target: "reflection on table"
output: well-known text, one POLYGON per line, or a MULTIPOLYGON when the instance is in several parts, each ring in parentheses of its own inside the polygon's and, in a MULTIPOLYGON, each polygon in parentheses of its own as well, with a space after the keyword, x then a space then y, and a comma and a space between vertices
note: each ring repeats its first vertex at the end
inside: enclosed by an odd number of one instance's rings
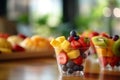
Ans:
POLYGON ((93 74, 85 73, 84 76, 61 76, 58 71, 57 68, 57 66, 55 58, 40 58, 36 59, 30 59, 16 60, 0 61, 0 80, 119 80, 120 78, 120 76, 105 75, 101 73, 100 75, 96 74, 93 74))

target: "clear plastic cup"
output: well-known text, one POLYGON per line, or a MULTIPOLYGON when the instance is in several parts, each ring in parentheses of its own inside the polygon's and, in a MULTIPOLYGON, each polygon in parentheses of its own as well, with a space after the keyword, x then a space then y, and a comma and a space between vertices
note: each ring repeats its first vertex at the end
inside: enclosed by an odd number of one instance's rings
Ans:
POLYGON ((111 49, 107 47, 103 47, 95 46, 98 58, 100 66, 102 70, 116 70, 120 71, 120 57, 119 56, 115 56, 112 50, 113 49, 111 49))
POLYGON ((59 72, 60 72, 60 75, 71 76, 83 76, 84 74, 83 70, 84 68, 84 62, 87 55, 87 52, 89 48, 87 47, 83 48, 77 49, 72 49, 72 48, 67 51, 62 50, 58 48, 55 48, 56 56, 57 63, 59 72))

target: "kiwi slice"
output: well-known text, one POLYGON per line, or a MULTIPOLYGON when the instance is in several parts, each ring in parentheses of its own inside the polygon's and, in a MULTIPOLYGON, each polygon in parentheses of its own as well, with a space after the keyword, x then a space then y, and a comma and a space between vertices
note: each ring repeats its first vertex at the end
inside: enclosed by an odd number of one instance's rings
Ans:
POLYGON ((104 37, 98 36, 96 36, 92 38, 92 41, 95 46, 103 47, 107 47, 108 41, 108 39, 104 37))
POLYGON ((116 41, 115 42, 113 45, 113 49, 112 47, 113 50, 113 52, 116 56, 120 56, 120 39, 119 39, 116 41))

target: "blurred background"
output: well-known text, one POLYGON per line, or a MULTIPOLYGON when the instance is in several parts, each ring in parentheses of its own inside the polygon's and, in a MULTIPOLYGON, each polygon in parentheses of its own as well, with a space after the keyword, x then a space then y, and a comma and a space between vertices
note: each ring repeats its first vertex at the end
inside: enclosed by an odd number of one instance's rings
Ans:
POLYGON ((28 36, 31 36, 37 34, 41 36, 47 37, 54 36, 54 37, 62 35, 68 36, 70 31, 74 29, 75 30, 76 30, 80 33, 87 30, 94 30, 99 32, 103 31, 109 33, 110 35, 119 34, 120 34, 120 0, 0 0, 0 32, 12 34, 15 34, 22 33, 28 36))

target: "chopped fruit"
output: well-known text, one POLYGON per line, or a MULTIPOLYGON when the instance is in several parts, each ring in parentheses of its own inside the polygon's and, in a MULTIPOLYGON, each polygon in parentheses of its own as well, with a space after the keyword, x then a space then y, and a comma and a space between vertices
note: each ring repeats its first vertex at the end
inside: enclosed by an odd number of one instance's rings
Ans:
POLYGON ((19 45, 17 45, 17 44, 13 46, 13 51, 22 52, 20 51, 25 51, 25 49, 19 45))
POLYGON ((0 38, 4 38, 7 39, 10 35, 6 33, 0 33, 0 38))
POLYGON ((55 39, 61 43, 65 40, 67 39, 63 36, 57 38, 55 39))
POLYGON ((80 42, 79 42, 75 40, 74 39, 71 43, 72 48, 75 49, 79 49, 81 46, 80 42))
POLYGON ((53 47, 57 47, 60 46, 60 42, 54 39, 52 39, 50 43, 53 47))
POLYGON ((82 56, 77 57, 79 58, 73 59, 73 62, 78 65, 81 65, 83 63, 83 59, 82 56))
POLYGON ((69 52, 71 50, 71 46, 69 41, 66 40, 65 39, 61 45, 61 47, 65 52, 69 52))
POLYGON ((70 32, 70 36, 74 36, 72 37, 76 36, 76 31, 73 30, 70 32))
POLYGON ((89 34, 89 38, 91 38, 95 36, 98 36, 100 34, 98 32, 94 31, 89 34))
POLYGON ((108 45, 108 39, 105 37, 100 36, 96 36, 92 38, 92 41, 95 46, 105 47, 105 49, 108 45))
POLYGON ((75 64, 72 60, 71 60, 67 62, 66 66, 69 68, 73 68, 75 64))
POLYGON ((67 70, 68 74, 71 74, 75 71, 71 68, 70 68, 67 70))
POLYGON ((118 35, 114 35, 112 39, 115 41, 116 41, 120 38, 119 37, 118 35))
POLYGON ((107 49, 105 48, 96 47, 96 50, 98 57, 102 57, 107 56, 107 49))
POLYGON ((74 39, 74 40, 78 41, 76 40, 79 40, 80 37, 79 36, 75 36, 74 39))
POLYGON ((18 36, 14 35, 10 36, 7 38, 7 42, 8 40, 12 45, 13 46, 16 44, 20 44, 24 39, 18 36))
POLYGON ((62 69, 63 71, 67 71, 68 67, 66 65, 62 65, 62 69))
POLYGON ((100 36, 108 38, 110 38, 110 37, 107 33, 103 32, 99 34, 101 35, 100 36))
POLYGON ((74 59, 80 56, 80 51, 78 50, 71 50, 71 51, 67 53, 69 59, 74 59))
POLYGON ((63 51, 61 48, 55 48, 55 52, 57 56, 59 53, 63 51))
POLYGON ((0 48, 0 52, 6 54, 12 53, 12 50, 7 48, 0 48))
POLYGON ((119 58, 117 57, 108 57, 108 59, 107 59, 109 64, 113 67, 119 62, 119 58))
POLYGON ((100 65, 105 67, 108 63, 108 58, 106 57, 99 57, 100 65))
POLYGON ((68 60, 68 58, 65 52, 62 52, 57 55, 57 60, 59 64, 66 64, 68 60))
POLYGON ((70 42, 74 40, 74 37, 73 36, 69 36, 68 39, 69 43, 70 42))
POLYGON ((119 56, 120 56, 120 39, 119 39, 116 41, 115 42, 113 46, 113 51, 114 55, 119 56))
POLYGON ((79 65, 75 65, 73 68, 74 71, 80 71, 80 66, 79 65))
POLYGON ((19 33, 21 34, 18 34, 19 37, 23 39, 27 38, 27 36, 23 34, 19 33))
POLYGON ((86 37, 86 40, 84 37, 80 37, 80 39, 78 40, 82 46, 83 47, 89 47, 89 42, 86 37))

